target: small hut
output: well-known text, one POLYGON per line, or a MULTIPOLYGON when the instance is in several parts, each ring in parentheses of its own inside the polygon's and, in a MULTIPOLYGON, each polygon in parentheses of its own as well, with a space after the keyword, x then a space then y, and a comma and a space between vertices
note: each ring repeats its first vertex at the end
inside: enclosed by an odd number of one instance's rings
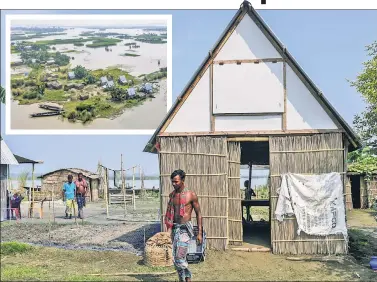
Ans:
POLYGON ((119 77, 119 83, 123 85, 127 84, 127 80, 125 76, 123 75, 119 77))
POLYGON ((1 142, 1 157, 0 170, 1 192, 0 196, 1 204, 0 221, 6 220, 8 211, 7 206, 8 195, 10 187, 9 179, 10 173, 10 166, 13 165, 28 164, 32 164, 32 182, 34 178, 34 165, 43 162, 41 161, 36 161, 17 155, 13 154, 3 139, 0 136, 1 142))
POLYGON ((73 80, 71 79, 75 79, 75 73, 73 72, 68 72, 68 79, 73 80))
POLYGON ((364 173, 355 172, 349 171, 347 174, 347 196, 348 194, 347 201, 347 210, 358 209, 367 209, 373 207, 373 203, 377 196, 377 171, 372 172, 369 177, 364 173))
POLYGON ((104 86, 108 83, 108 80, 106 76, 104 76, 100 78, 100 83, 103 87, 104 86))
POLYGON ((128 94, 130 97, 134 97, 136 94, 135 88, 130 88, 128 89, 127 90, 128 94))
POLYGON ((61 198, 62 194, 62 188, 64 183, 67 182, 67 178, 70 173, 73 177, 74 182, 78 178, 78 174, 81 172, 84 178, 88 184, 89 193, 87 196, 88 200, 95 201, 99 199, 98 191, 100 179, 98 175, 87 170, 78 168, 65 168, 49 172, 40 176, 41 181, 42 191, 54 191, 54 197, 57 199, 61 198))
POLYGON ((175 169, 184 169, 187 176, 186 185, 194 190, 198 195, 207 237, 208 247, 223 250, 232 245, 244 244, 243 217, 243 204, 249 201, 241 199, 240 166, 247 164, 269 166, 269 198, 266 204, 269 208, 269 243, 274 254, 323 254, 346 253, 348 244, 343 235, 316 236, 303 233, 297 235, 297 222, 292 216, 279 223, 274 214, 278 198, 277 190, 281 184, 281 175, 285 173, 316 174, 336 172, 342 176, 344 194, 347 166, 347 152, 359 148, 361 144, 358 137, 310 79, 296 61, 249 3, 245 1, 176 101, 145 147, 144 152, 157 153, 159 157, 161 205, 160 210, 165 213, 169 194, 172 190, 170 175, 175 169))

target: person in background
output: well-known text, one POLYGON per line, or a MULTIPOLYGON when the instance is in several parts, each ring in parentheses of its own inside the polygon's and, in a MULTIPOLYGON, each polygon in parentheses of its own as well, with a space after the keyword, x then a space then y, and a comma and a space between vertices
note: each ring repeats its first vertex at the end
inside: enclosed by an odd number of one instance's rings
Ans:
POLYGON ((86 181, 83 177, 83 174, 81 173, 78 174, 78 178, 75 182, 76 188, 76 198, 78 206, 78 215, 80 219, 83 219, 83 207, 87 206, 86 205, 85 197, 86 197, 88 186, 86 181))
POLYGON ((63 201, 67 202, 66 203, 65 218, 68 219, 68 218, 71 219, 72 217, 72 209, 76 208, 75 207, 74 200, 75 200, 76 186, 74 182, 73 184, 73 179, 72 175, 68 175, 68 182, 64 183, 63 188, 63 201), (69 218, 68 216, 69 214, 69 218))
POLYGON ((11 198, 11 217, 13 217, 13 210, 15 213, 16 219, 21 219, 21 212, 20 207, 22 199, 23 199, 20 194, 16 192, 11 198))
POLYGON ((202 244, 202 219, 199 202, 196 193, 185 187, 185 172, 181 170, 176 170, 171 175, 171 179, 174 189, 170 194, 165 219, 167 230, 171 234, 173 246, 172 250, 173 254, 173 259, 174 265, 178 273, 179 281, 191 281, 192 277, 192 273, 188 268, 188 264, 186 256, 188 251, 189 243, 194 234, 191 218, 192 211, 194 208, 198 224, 197 244, 202 244))

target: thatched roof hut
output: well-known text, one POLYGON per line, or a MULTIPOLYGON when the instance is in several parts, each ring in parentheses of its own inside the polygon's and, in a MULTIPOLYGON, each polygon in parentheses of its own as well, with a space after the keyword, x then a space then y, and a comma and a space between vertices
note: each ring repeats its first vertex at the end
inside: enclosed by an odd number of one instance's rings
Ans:
POLYGON ((277 189, 281 186, 281 173, 315 174, 333 172, 339 172, 345 180, 347 151, 360 147, 360 141, 350 127, 335 110, 261 18, 248 2, 244 2, 230 23, 172 107, 145 147, 144 152, 159 153, 161 199, 161 211, 165 212, 169 193, 172 189, 170 179, 171 172, 179 168, 185 170, 187 174, 186 184, 198 194, 202 211, 204 228, 207 232, 208 246, 217 249, 224 249, 231 245, 243 244, 243 233, 240 182, 240 165, 249 163, 269 166, 271 246, 273 253, 315 254, 342 253, 347 252, 347 242, 336 234, 325 238, 302 234, 298 237, 296 221, 289 218, 280 223, 276 221, 274 213, 277 201, 277 189))
POLYGON ((347 184, 346 189, 347 187, 346 194, 348 195, 347 200, 347 210, 358 209, 367 209, 372 208, 374 202, 377 197, 377 171, 373 171, 369 176, 364 173, 348 171, 347 176, 347 184))
POLYGON ((98 200, 99 194, 99 190, 98 192, 100 182, 100 178, 98 174, 89 171, 84 169, 76 168, 64 168, 58 170, 52 171, 40 176, 42 184, 42 191, 54 191, 55 198, 61 198, 61 193, 63 185, 67 180, 68 175, 70 174, 73 176, 73 180, 77 179, 79 173, 82 173, 84 178, 88 184, 89 191, 91 192, 87 195, 88 199, 94 201, 98 200))

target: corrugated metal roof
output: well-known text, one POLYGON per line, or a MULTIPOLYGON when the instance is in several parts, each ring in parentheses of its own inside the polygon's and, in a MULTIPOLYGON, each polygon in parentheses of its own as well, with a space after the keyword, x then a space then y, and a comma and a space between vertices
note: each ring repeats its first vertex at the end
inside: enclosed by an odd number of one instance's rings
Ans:
POLYGON ((7 145, 4 140, 1 140, 1 164, 12 165, 17 165, 19 164, 16 159, 15 157, 7 145))

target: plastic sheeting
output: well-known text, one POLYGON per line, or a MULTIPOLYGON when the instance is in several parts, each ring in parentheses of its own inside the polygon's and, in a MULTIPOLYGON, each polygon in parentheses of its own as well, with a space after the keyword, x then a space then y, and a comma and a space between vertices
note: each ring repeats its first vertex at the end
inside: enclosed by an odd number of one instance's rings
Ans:
POLYGON ((345 210, 343 198, 343 184, 341 175, 338 173, 332 173, 316 175, 305 175, 288 173, 282 175, 282 182, 281 186, 277 191, 279 195, 275 214, 278 221, 283 221, 284 216, 295 216, 298 224, 298 235, 302 231, 310 235, 325 236, 335 234, 343 234, 344 237, 347 237, 347 231, 345 219, 345 210))

